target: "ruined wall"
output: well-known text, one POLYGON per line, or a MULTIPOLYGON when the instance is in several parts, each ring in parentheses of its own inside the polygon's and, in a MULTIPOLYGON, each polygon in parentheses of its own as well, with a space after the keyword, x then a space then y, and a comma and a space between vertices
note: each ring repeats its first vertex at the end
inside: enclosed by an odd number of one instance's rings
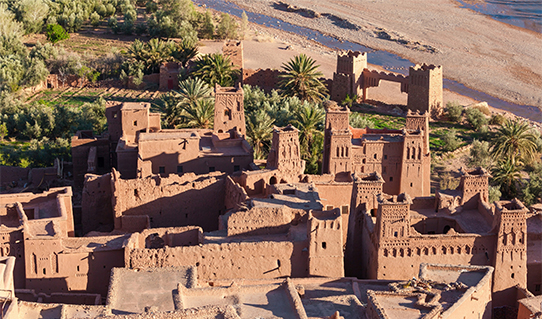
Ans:
POLYGON ((114 217, 112 205, 111 173, 101 175, 86 174, 85 181, 82 194, 82 219, 83 233, 85 234, 91 231, 97 231, 108 232, 113 230, 114 226, 114 217))
POLYGON ((149 249, 135 248, 127 250, 126 267, 143 269, 157 267, 197 266, 198 280, 210 280, 235 278, 256 279, 274 278, 287 276, 294 277, 303 277, 307 275, 307 254, 301 251, 307 246, 306 242, 264 241, 258 242, 236 242, 216 244, 206 244, 202 246, 174 247, 167 247, 160 249, 149 249))
MULTIPOLYGON (((17 187, 19 181, 26 181, 30 170, 30 168, 26 168, 10 166, 3 166, 3 164, 0 168, 0 187, 3 191, 7 186, 13 186, 17 187)), ((19 185, 22 186, 24 185, 19 185)))
POLYGON ((180 176, 172 174, 168 177, 154 176, 131 180, 124 180, 119 178, 118 173, 114 171, 112 176, 113 206, 115 217, 115 229, 123 228, 121 216, 149 215, 151 227, 168 227, 193 225, 200 226, 206 231, 218 230, 218 217, 225 212, 224 198, 225 194, 225 175, 218 173, 214 173, 203 176, 197 176, 192 173, 187 173, 180 176))
POLYGON ((86 173, 103 174, 109 172, 111 168, 109 140, 105 138, 97 138, 93 137, 87 138, 83 137, 79 131, 78 134, 72 137, 71 142, 71 150, 73 166, 74 186, 77 189, 82 189, 84 181, 84 177, 86 173), (91 153, 94 158, 90 158, 91 153))
POLYGON ((267 93, 269 93, 274 89, 278 89, 278 84, 280 80, 279 75, 285 73, 278 70, 272 69, 243 69, 243 78, 242 83, 247 85, 259 87, 267 93))
POLYGON ((244 188, 234 181, 230 176, 226 176, 225 185, 225 205, 226 209, 236 208, 237 207, 248 199, 248 196, 244 188))
POLYGON ((237 211, 227 216, 227 235, 232 236, 241 234, 250 235, 256 235, 280 233, 285 233, 289 230, 291 222, 296 219, 296 215, 300 217, 306 215, 306 211, 293 209, 283 206, 278 207, 254 207, 250 209, 237 211))

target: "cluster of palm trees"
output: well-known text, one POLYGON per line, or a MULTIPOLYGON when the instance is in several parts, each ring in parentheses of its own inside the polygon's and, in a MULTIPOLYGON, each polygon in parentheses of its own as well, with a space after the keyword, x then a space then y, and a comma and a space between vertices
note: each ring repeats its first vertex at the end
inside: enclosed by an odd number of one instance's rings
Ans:
POLYGON ((512 198, 520 195, 521 172, 527 165, 531 166, 540 161, 540 153, 541 149, 540 140, 540 135, 533 130, 527 122, 507 120, 497 131, 493 143, 491 154, 496 164, 492 169, 493 181, 496 185, 500 186, 500 190, 505 198, 512 198))

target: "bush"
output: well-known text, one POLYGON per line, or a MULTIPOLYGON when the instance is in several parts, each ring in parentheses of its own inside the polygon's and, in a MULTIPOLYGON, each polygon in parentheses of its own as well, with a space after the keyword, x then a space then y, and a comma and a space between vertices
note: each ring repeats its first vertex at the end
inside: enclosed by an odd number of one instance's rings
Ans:
POLYGON ((506 119, 502 114, 496 114, 492 116, 489 122, 490 125, 500 125, 504 124, 504 123, 506 119))
POLYGON ((101 16, 97 12, 93 12, 90 17, 90 22, 94 27, 98 27, 101 21, 101 16))
POLYGON ((485 141, 480 141, 476 139, 472 142, 472 147, 470 151, 470 155, 469 164, 473 166, 479 166, 487 168, 491 165, 492 160, 490 152, 490 147, 489 142, 485 141))
POLYGON ((455 129, 450 129, 445 132, 442 136, 442 140, 444 143, 443 150, 448 151, 448 152, 455 151, 461 144, 461 140, 457 137, 457 133, 455 129))
POLYGON ((203 39, 210 39, 214 38, 215 26, 213 22, 212 16, 209 10, 207 10, 203 16, 203 19, 200 25, 200 27, 198 31, 198 36, 203 39))
POLYGON ((47 38, 51 43, 55 44, 58 42, 69 38, 69 35, 63 27, 57 24, 51 25, 53 24, 49 24, 47 27, 47 33, 46 31, 47 38))
POLYGON ((226 13, 222 13, 220 22, 216 30, 218 40, 219 39, 237 39, 238 37, 237 33, 238 25, 236 21, 228 14, 226 13))
POLYGON ((440 190, 454 190, 458 187, 460 183, 459 179, 452 176, 449 172, 445 172, 440 176, 439 186, 440 190))
POLYGON ((365 116, 363 116, 359 113, 355 112, 351 112, 353 113, 350 113, 349 123, 351 127, 358 128, 374 128, 374 122, 365 116))
POLYGON ((457 123, 461 120, 464 107, 462 106, 457 102, 448 102, 446 106, 446 114, 450 121, 457 123))
POLYGON ((468 123, 476 130, 478 130, 482 127, 488 124, 488 120, 486 116, 477 108, 468 108, 466 111, 466 115, 468 123))

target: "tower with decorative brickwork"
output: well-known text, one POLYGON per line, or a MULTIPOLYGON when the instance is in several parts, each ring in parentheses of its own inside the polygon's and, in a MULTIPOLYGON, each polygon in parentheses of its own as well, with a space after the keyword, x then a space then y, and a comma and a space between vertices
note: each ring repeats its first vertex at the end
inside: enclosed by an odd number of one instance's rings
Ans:
POLYGON ((352 163, 352 134, 349 128, 349 110, 347 106, 339 107, 336 103, 330 102, 326 108, 326 117, 324 137, 324 148, 323 165, 322 169, 324 174, 328 173, 337 174, 343 172, 349 172, 353 170, 352 163))
POLYGON ((214 131, 218 133, 236 133, 240 135, 246 135, 246 129, 244 109, 243 98, 243 90, 239 84, 235 87, 222 87, 216 83, 215 90, 215 106, 214 127, 214 131))
POLYGON ((495 266, 493 286, 493 307, 508 306, 515 306, 516 302, 516 285, 523 288, 527 288, 527 247, 526 243, 527 235, 527 230, 526 215, 529 211, 519 200, 515 199, 511 201, 499 201, 495 202, 498 230, 497 245, 495 259, 495 266))
POLYGON ((443 83, 442 68, 441 66, 429 65, 424 64, 422 65, 418 65, 409 68, 409 76, 408 99, 407 106, 410 111, 428 112, 433 117, 437 116, 443 111, 443 83))
POLYGON ((401 172, 400 193, 405 192, 411 194, 418 194, 422 196, 426 196, 430 195, 430 169, 431 159, 429 147, 429 135, 428 112, 421 114, 418 112, 414 113, 409 111, 407 115, 403 146, 403 158, 401 162, 401 172))
POLYGON ((228 40, 224 42, 222 50, 224 56, 229 57, 231 61, 233 66, 240 69, 244 69, 243 46, 243 42, 235 40, 228 40))
POLYGON ((305 162, 301 160, 299 140, 299 130, 290 124, 284 128, 274 127, 273 132, 272 146, 268 156, 267 165, 267 169, 278 169, 283 174, 293 176, 297 176, 303 173, 305 168, 305 162))

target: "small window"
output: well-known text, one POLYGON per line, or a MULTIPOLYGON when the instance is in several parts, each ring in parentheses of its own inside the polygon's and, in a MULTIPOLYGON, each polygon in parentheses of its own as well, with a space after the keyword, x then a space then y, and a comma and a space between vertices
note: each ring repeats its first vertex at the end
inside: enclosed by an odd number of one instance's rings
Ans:
POLYGON ((238 165, 234 165, 234 170, 233 168, 234 172, 240 171, 240 166, 238 165))
POLYGON ((344 205, 346 206, 342 206, 341 209, 341 213, 343 214, 347 214, 349 213, 349 209, 348 205, 344 205))
POLYGON ((387 155, 384 155, 384 159, 387 159, 387 155))
POLYGON ((322 242, 322 248, 325 249, 327 248, 327 246, 326 242, 322 242))
POLYGON ((514 278, 515 274, 513 272, 511 275, 512 280, 514 278))
POLYGON ((413 187, 413 183, 410 183, 410 187, 413 187))
POLYGON ((396 230, 394 233, 394 237, 398 237, 398 233, 396 230))
POLYGON ((377 154, 374 154, 374 159, 377 159, 377 154))
POLYGON ((215 172, 216 171, 215 167, 209 167, 209 172, 215 172))
POLYGON ((133 122, 133 126, 137 126, 137 120, 136 120, 134 121, 133 122))
POLYGON ((177 173, 183 173, 183 166, 179 166, 181 165, 177 166, 177 173))
POLYGON ((328 211, 333 210, 333 206, 328 205, 327 207, 326 205, 326 210, 328 211))
POLYGON ((160 174, 164 174, 165 172, 165 167, 164 166, 160 166, 159 168, 159 172, 160 174))
POLYGON ((393 177, 391 176, 390 175, 389 181, 392 182, 393 181, 393 177))

